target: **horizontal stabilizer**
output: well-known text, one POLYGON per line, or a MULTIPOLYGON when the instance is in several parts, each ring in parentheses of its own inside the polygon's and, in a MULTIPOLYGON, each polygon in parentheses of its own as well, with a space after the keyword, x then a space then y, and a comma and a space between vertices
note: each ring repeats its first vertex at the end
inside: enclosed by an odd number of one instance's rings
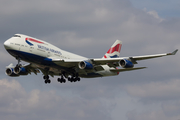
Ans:
POLYGON ((6 68, 8 68, 15 67, 15 65, 14 67, 12 62, 10 65, 6 66, 6 68))
POLYGON ((121 72, 134 70, 143 69, 147 67, 139 67, 137 68, 131 68, 119 69, 110 69, 110 71, 115 72, 121 72))

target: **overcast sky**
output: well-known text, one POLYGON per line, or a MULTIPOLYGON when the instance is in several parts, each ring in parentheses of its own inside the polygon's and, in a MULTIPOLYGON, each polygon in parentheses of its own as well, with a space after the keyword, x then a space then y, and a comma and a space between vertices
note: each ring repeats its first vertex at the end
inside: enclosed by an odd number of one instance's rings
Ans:
POLYGON ((148 69, 120 73, 119 76, 103 78, 87 79, 83 79, 79 82, 73 83, 68 82, 64 84, 57 83, 57 77, 51 79, 51 84, 45 84, 41 74, 24 76, 12 78, 5 75, 5 67, 11 63, 17 64, 16 60, 6 52, 3 45, 4 41, 17 33, 25 34, 37 38, 47 41, 63 49, 86 57, 95 58, 101 58, 107 51, 117 38, 124 42, 121 51, 121 57, 127 56, 142 55, 171 52, 180 48, 180 0, 150 0, 80 0, 33 0, 29 1, 19 0, 0 0, 0 55, 1 59, 0 80, 0 112, 1 120, 55 120, 180 120, 180 54, 172 56, 143 61, 139 61, 138 66, 144 66, 148 69))

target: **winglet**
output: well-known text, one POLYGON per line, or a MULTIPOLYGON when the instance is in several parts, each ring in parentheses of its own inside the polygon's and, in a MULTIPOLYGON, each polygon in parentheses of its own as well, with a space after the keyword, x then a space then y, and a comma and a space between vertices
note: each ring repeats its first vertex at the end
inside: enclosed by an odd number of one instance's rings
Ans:
POLYGON ((178 49, 177 49, 171 53, 166 54, 168 55, 175 55, 177 53, 178 49))

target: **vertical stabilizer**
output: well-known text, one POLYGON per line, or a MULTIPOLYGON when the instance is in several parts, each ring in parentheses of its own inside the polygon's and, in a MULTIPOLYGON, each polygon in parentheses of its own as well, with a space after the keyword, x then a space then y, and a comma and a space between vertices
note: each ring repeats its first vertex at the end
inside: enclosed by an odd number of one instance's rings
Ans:
POLYGON ((107 52, 103 57, 104 58, 115 58, 119 57, 122 45, 122 41, 118 40, 115 41, 115 42, 107 52))

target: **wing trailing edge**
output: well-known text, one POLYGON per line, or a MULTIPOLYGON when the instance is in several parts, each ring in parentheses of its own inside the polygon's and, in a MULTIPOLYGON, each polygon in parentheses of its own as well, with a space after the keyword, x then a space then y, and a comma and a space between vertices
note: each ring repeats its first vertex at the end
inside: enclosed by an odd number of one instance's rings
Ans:
POLYGON ((115 72, 120 72, 129 71, 142 69, 146 68, 148 67, 138 67, 136 68, 131 68, 119 69, 110 69, 110 71, 115 72))
POLYGON ((172 55, 175 55, 177 53, 178 49, 177 49, 171 53, 158 54, 152 55, 150 55, 138 56, 130 57, 130 58, 136 61, 137 60, 143 60, 155 58, 160 57, 172 55))

